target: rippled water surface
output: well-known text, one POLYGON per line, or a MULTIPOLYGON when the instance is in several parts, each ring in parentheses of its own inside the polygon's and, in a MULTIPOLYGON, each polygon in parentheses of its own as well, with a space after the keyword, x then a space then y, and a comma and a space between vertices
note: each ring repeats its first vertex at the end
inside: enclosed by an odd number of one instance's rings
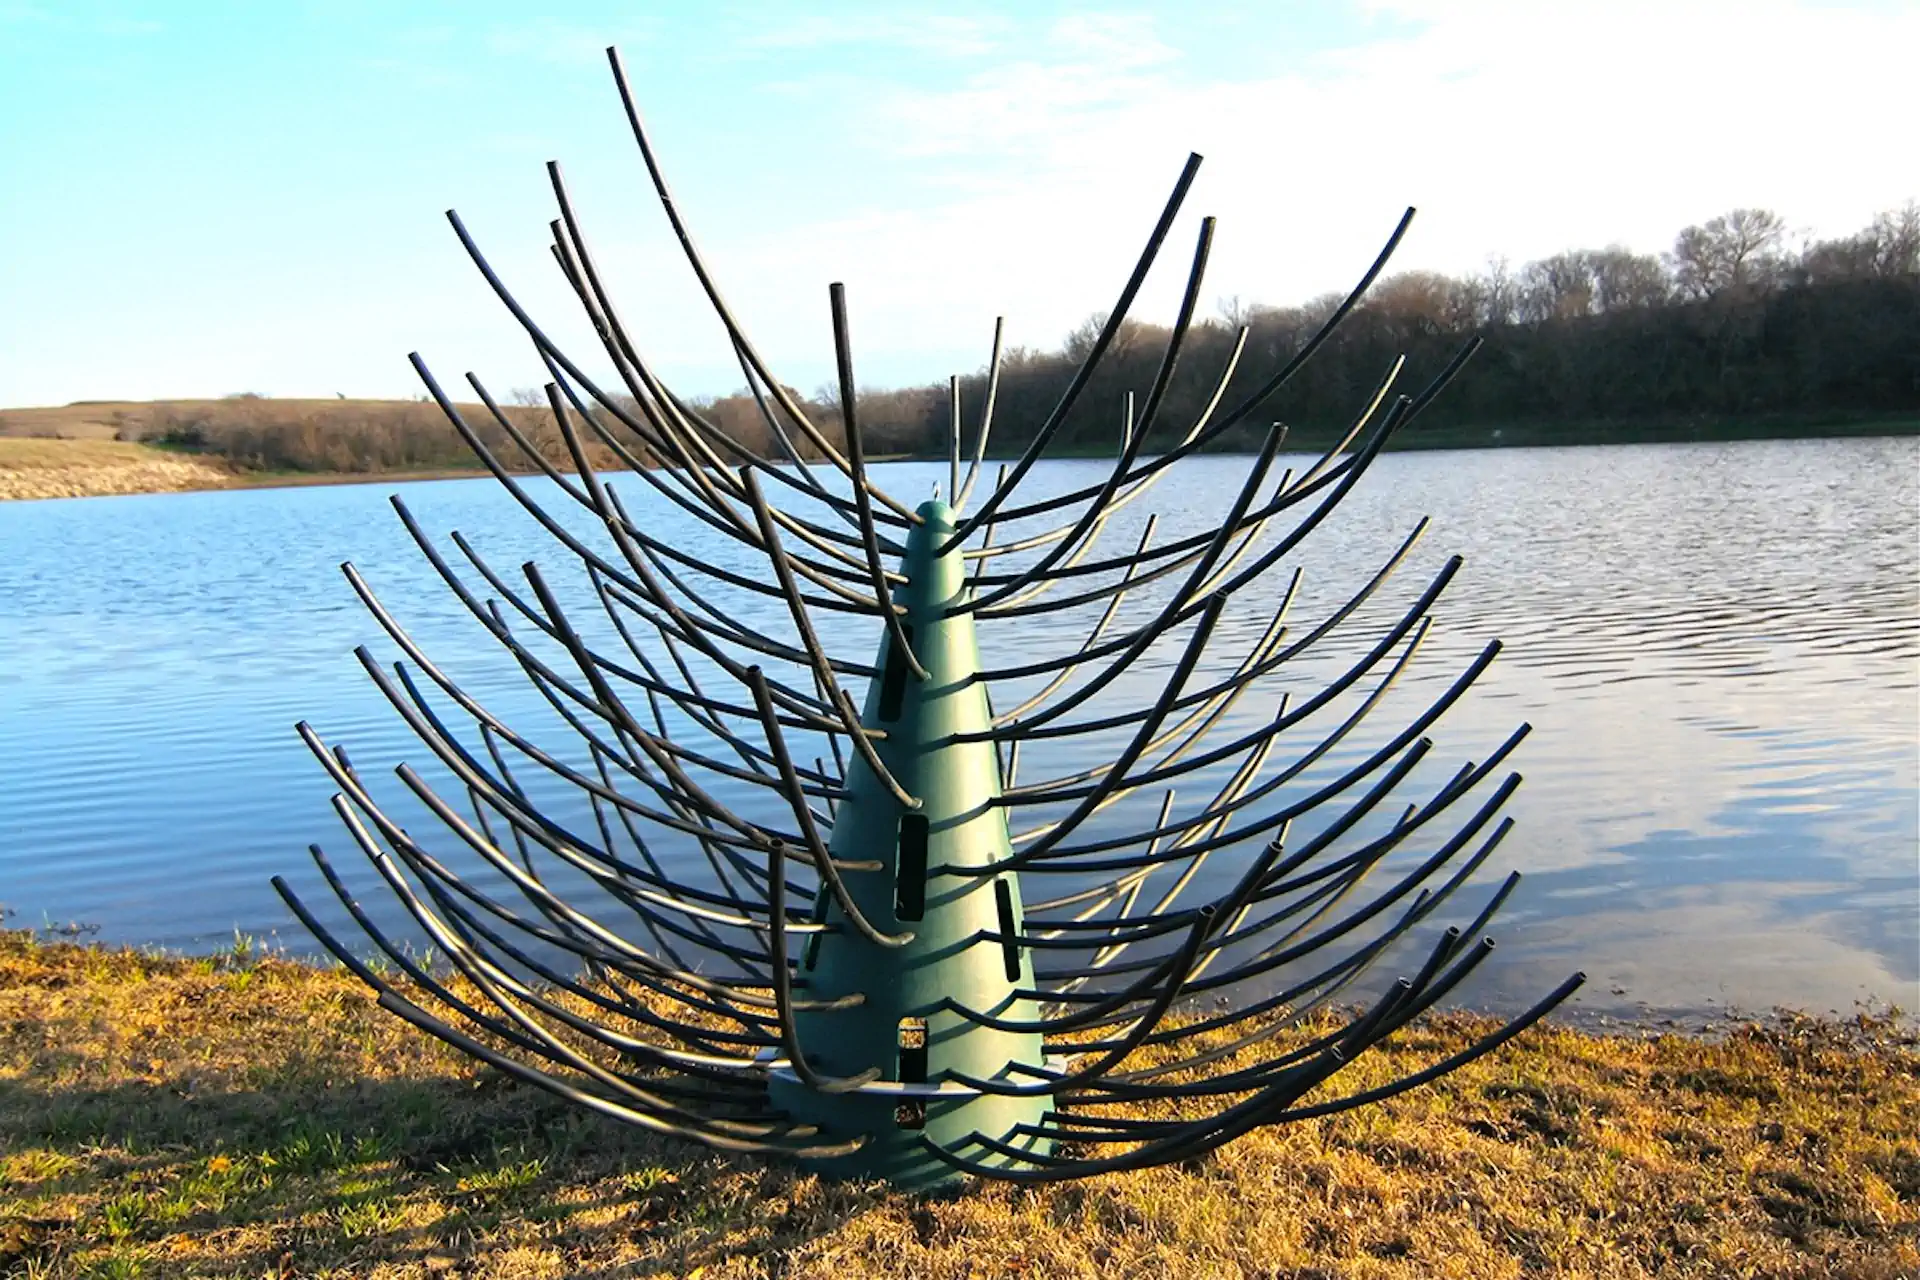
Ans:
MULTIPOLYGON (((1288 617, 1302 634, 1362 586, 1424 513, 1434 522, 1389 584, 1323 641, 1236 705, 1217 732, 1247 732, 1358 659, 1456 551, 1467 564, 1434 608, 1434 631, 1366 725, 1299 779, 1307 787, 1350 768, 1440 694, 1494 636, 1507 646, 1488 674, 1437 726, 1435 751, 1408 782, 1410 799, 1493 749, 1523 720, 1535 728, 1514 759, 1527 780, 1508 809, 1518 824, 1482 873, 1485 897, 1507 867, 1526 875, 1493 929, 1502 946, 1466 999, 1511 1010, 1577 967, 1589 973, 1585 1009, 1639 1015, 1782 1005, 1846 1012, 1859 999, 1920 1004, 1920 706, 1915 689, 1920 646, 1920 441, 1901 439, 1388 454, 1339 510, 1220 624, 1216 667, 1227 668, 1266 626, 1295 564, 1305 569, 1288 617)), ((389 661, 398 655, 336 568, 350 559, 435 661, 509 722, 562 747, 554 715, 434 574, 387 505, 396 490, 485 596, 493 594, 442 535, 455 528, 519 591, 522 561, 537 559, 584 620, 591 589, 552 543, 491 481, 452 481, 0 504, 0 898, 20 925, 86 921, 106 938, 191 949, 222 945, 238 930, 312 948, 266 881, 284 872, 330 924, 343 919, 304 850, 319 841, 371 905, 384 899, 328 808, 331 786, 291 728, 305 717, 425 831, 433 826, 388 770, 432 760, 353 659, 356 644, 389 661)), ((1146 510, 1160 512, 1159 542, 1206 527, 1224 512, 1249 460, 1207 457, 1111 521, 1104 547, 1131 549, 1146 510)), ((982 623, 988 665, 1078 647, 1098 610, 982 623)), ((726 543, 623 477, 615 484, 646 528, 694 555, 744 565, 726 543)), ((1023 751, 1022 780, 1072 772, 1112 757, 1116 738, 1023 751)), ((1103 705, 1108 711, 1150 699, 1178 652, 1158 647, 1103 705)), ((1035 492, 1087 484, 1103 464, 1061 461, 1035 470, 1035 492)), ((946 469, 907 464, 879 469, 889 489, 917 500, 946 469)), ((1100 815, 1093 836, 1151 824, 1158 794, 1100 815)), ((839 651, 865 663, 875 646, 872 625, 826 622, 839 651)), ((778 633, 783 615, 762 598, 725 593, 728 611, 778 633)), ((1211 771, 1182 783, 1182 803, 1201 804, 1227 775, 1211 771)), ((1237 857, 1226 850, 1205 871, 1223 884, 1237 857)), ((1326 729, 1275 752, 1283 762, 1326 729)), ((602 617, 595 644, 620 644, 602 617)))

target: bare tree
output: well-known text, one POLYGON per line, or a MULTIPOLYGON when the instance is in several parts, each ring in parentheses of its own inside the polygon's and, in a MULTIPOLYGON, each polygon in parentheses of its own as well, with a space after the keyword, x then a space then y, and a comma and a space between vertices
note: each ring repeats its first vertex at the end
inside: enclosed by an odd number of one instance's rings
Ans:
POLYGON ((1475 324, 1481 326, 1508 325, 1516 320, 1519 303, 1519 288, 1509 261, 1504 255, 1489 256, 1485 270, 1467 283, 1467 294, 1472 300, 1475 324))
POLYGON ((1258 309, 1256 305, 1244 302, 1238 294, 1220 300, 1217 305, 1218 314, 1225 323, 1236 332, 1240 328, 1250 325, 1258 309))
POLYGON ((1671 297, 1672 283, 1660 260, 1652 255, 1636 254, 1617 244, 1604 249, 1587 253, 1597 307, 1604 313, 1662 305, 1671 297))
POLYGON ((1527 264, 1519 278, 1519 312, 1522 319, 1531 322, 1568 319, 1591 314, 1596 310, 1596 290, 1588 254, 1581 251, 1568 251, 1527 264))
POLYGON ((1470 293, 1461 282, 1437 272, 1418 270, 1394 275, 1378 282, 1369 293, 1366 304, 1369 309, 1415 331, 1434 332, 1452 332, 1472 326, 1474 307, 1470 293))
MULTIPOLYGON (((1062 350, 1075 363, 1082 361, 1089 354, 1108 320, 1108 313, 1103 311, 1091 314, 1065 336, 1062 350)), ((1122 359, 1149 334, 1154 327, 1129 317, 1121 322, 1108 348, 1109 358, 1122 359)))
POLYGON ((1876 258, 1877 274, 1884 276, 1920 276, 1920 203, 1909 199, 1900 209, 1879 214, 1869 229, 1878 242, 1879 253, 1876 258))
POLYGON ((1854 235, 1810 244, 1801 256, 1800 278, 1813 283, 1842 279, 1891 278, 1920 275, 1920 204, 1910 201, 1900 209, 1880 213, 1869 226, 1854 235))
POLYGON ((1703 298, 1769 283, 1779 274, 1782 264, 1780 250, 1787 228, 1780 216, 1768 210, 1743 208, 1680 231, 1669 257, 1676 286, 1687 296, 1703 298))

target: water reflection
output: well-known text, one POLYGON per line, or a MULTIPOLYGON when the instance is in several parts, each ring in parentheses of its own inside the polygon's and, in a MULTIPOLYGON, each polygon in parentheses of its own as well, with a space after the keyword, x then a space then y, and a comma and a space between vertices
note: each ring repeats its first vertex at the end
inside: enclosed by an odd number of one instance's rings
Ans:
MULTIPOLYGON (((1528 780, 1509 810, 1519 823, 1484 873, 1488 892, 1508 865, 1528 874, 1495 930, 1503 945, 1469 994, 1472 1003, 1512 1009, 1575 966, 1590 971, 1587 1008, 1687 1010, 1712 1002, 1845 1009, 1858 997, 1920 1003, 1920 790, 1915 658, 1920 656, 1920 530, 1913 439, 1390 455, 1287 565, 1305 566, 1290 616, 1302 633, 1359 589, 1423 512, 1437 519, 1393 582, 1313 651, 1243 699, 1216 732, 1246 734, 1269 720, 1281 692, 1298 697, 1359 658, 1455 551, 1468 563, 1436 608, 1437 628, 1363 734, 1339 744, 1282 796, 1344 773, 1429 702, 1496 635, 1508 648, 1472 694, 1440 723, 1437 749, 1408 782, 1416 799, 1491 750, 1523 719, 1536 727, 1517 759, 1528 780)), ((218 945, 236 928, 307 945, 265 883, 278 870, 329 902, 301 851, 311 839, 344 853, 322 776, 288 728, 302 716, 351 749, 364 774, 429 759, 348 656, 358 642, 395 658, 334 567, 350 557, 437 661, 505 719, 548 744, 568 740, 556 719, 426 566, 385 505, 389 485, 0 504, 0 642, 9 658, 0 678, 0 895, 22 922, 97 921, 106 937, 190 948, 218 945)), ((429 531, 461 528, 501 572, 536 555, 577 603, 587 596, 543 535, 488 481, 398 485, 429 531)), ((1244 470, 1244 459, 1204 458, 1110 523, 1104 547, 1131 549, 1148 510, 1161 512, 1159 543, 1207 527, 1244 470)), ((733 557, 724 539, 655 501, 631 477, 618 487, 649 529, 698 556, 733 557)), ((999 642, 1026 658, 1078 647, 1098 610, 1009 621, 999 642)), ((1216 673, 1259 637, 1287 581, 1285 566, 1221 622, 1216 673)), ((1024 779, 1069 773, 1109 759, 1116 742, 1065 739, 1023 752, 1024 779)), ((1135 703, 1178 653, 1177 635, 1086 714, 1135 703)), ((1084 831, 1090 841, 1148 823, 1158 793, 1110 809, 1084 831)), ((1102 464, 1061 462, 1034 472, 1036 493, 1088 484, 1102 464)), ((826 617, 830 643, 863 658, 876 640, 870 623, 826 617)), ((897 465, 884 478, 905 499, 925 494, 946 468, 897 465)), ((1181 805, 1201 805, 1226 775, 1215 770, 1181 783, 1181 805)), ((1283 740, 1276 766, 1296 755, 1345 714, 1330 708, 1317 733, 1283 740)), ((531 777, 528 786, 588 824, 576 796, 531 777)), ((768 601, 739 595, 728 602, 766 622, 768 601)), ((1164 601, 1169 582, 1143 591, 1136 612, 1164 601)), ((1224 852, 1206 874, 1229 877, 1237 860, 1224 852)))

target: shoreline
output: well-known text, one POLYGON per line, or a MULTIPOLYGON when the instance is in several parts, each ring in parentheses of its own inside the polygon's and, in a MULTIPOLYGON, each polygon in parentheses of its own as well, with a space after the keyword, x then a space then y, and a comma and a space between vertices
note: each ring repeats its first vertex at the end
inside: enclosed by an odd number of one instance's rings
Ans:
MULTIPOLYGON (((1644 1001, 1589 1005, 1578 1002, 1579 993, 1549 1016, 1557 1028, 1589 1036, 1646 1038, 1672 1036, 1694 1040, 1718 1041, 1733 1033, 1758 1029, 1773 1032, 1810 1024, 1837 1029, 1865 1022, 1920 1041, 1920 1011, 1871 993, 1854 1001, 1852 1014, 1776 1002, 1761 1010, 1704 996, 1699 1004, 1653 1005, 1644 1001)), ((38 926, 20 925, 17 912, 0 902, 0 939, 10 933, 32 938, 40 946, 68 945, 131 955, 158 964, 198 961, 211 954, 226 955, 226 944, 202 951, 203 943, 173 945, 102 938, 100 925, 46 921, 38 926)), ((330 952, 304 937, 299 950, 283 941, 277 928, 258 935, 235 927, 232 938, 251 955, 278 964, 322 973, 340 968, 330 952)), ((1526 1000, 1509 1007, 1468 1002, 1451 1001, 1442 1008, 1445 1015, 1498 1022, 1525 1010, 1526 1000)), ((1176 1007, 1173 1014, 1217 1012, 1217 1006, 1203 1001, 1189 1008, 1176 1007)), ((1542 991, 1564 974, 1542 976, 1542 991)), ((431 949, 408 954, 430 963, 431 949)), ((361 959, 379 959, 377 951, 368 951, 361 959)))
MULTIPOLYGON (((1867 1023, 1910 1037, 1920 1047, 1920 1007, 1911 1007, 1873 991, 1852 999, 1852 1012, 1775 1001, 1761 1008, 1702 994, 1692 1003, 1655 1005, 1644 1000, 1624 999, 1632 993, 1623 987, 1601 997, 1605 984, 1590 981, 1549 1017, 1558 1028, 1592 1036, 1660 1037, 1719 1040, 1736 1031, 1780 1031, 1807 1024, 1835 1028, 1867 1023)), ((43 946, 73 946, 129 955, 160 964, 199 960, 208 955, 224 955, 235 945, 261 960, 321 972, 339 969, 337 959, 293 921, 287 921, 291 944, 276 925, 251 933, 235 923, 231 933, 205 934, 173 943, 138 941, 114 936, 102 921, 56 920, 42 911, 40 925, 23 923, 20 910, 0 900, 0 943, 11 934, 43 946)), ((1517 1016, 1530 1005, 1537 991, 1508 1006, 1454 999, 1441 1006, 1446 1015, 1495 1021, 1517 1016)), ((1175 1006, 1174 1016, 1217 1012, 1217 1004, 1203 999, 1190 1006, 1175 1006)), ((409 944, 406 954, 432 968, 433 948, 418 950, 409 944)), ((1539 974, 1539 991, 1545 991, 1566 974, 1556 971, 1539 974)), ((380 962, 378 948, 369 948, 359 958, 380 962)), ((1266 992, 1248 990, 1248 999, 1260 999, 1266 992)))
MULTIPOLYGON (((0 930, 0 1273, 30 1275, 531 1276, 642 1274, 738 1278, 1158 1275, 1170 1280, 1217 1276, 1767 1275, 1893 1277, 1920 1268, 1920 1037, 1874 1018, 1732 1028, 1723 1039, 1588 1034, 1549 1020, 1462 1071, 1371 1109, 1258 1131, 1200 1161, 1058 1187, 981 1186, 938 1200, 819 1180, 798 1166, 727 1157, 594 1117, 466 1059, 383 1011, 351 974, 235 947, 217 955, 171 957, 56 941, 0 930)), ((1350 1065, 1344 1087, 1382 1082, 1447 1056, 1491 1024, 1472 1015, 1437 1014, 1350 1065)))
MULTIPOLYGON (((268 472, 236 470, 220 456, 118 441, 0 436, 0 501, 359 484, 402 483, 491 477, 483 466, 380 471, 268 472)), ((1476 428, 1415 429, 1394 441, 1390 452, 1718 443, 1757 440, 1920 436, 1920 419, 1880 419, 1813 423, 1704 424, 1691 427, 1598 424, 1576 429, 1476 428)), ((1051 450, 1050 456, 1066 459, 1106 458, 1111 450, 1077 447, 1070 442, 1051 450)), ((1318 452, 1335 441, 1314 436, 1289 443, 1288 452, 1318 452)), ((945 456, 893 455, 871 459, 875 462, 945 462, 945 456)), ((985 462, 1010 462, 1021 455, 993 449, 985 462)), ((1205 456, 1234 456, 1242 450, 1209 451, 1205 456)), ((539 475, 530 468, 514 475, 539 475)))

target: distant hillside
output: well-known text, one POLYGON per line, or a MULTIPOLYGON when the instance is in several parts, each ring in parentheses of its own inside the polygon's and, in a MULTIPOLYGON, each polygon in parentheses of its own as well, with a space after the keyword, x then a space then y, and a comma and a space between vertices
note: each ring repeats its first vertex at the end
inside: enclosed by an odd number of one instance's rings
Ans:
MULTIPOLYGON (((207 400, 155 401, 80 401, 65 406, 0 410, 0 436, 138 442, 216 458, 239 472, 335 473, 360 474, 477 469, 481 464, 436 406, 429 402, 358 399, 283 399, 245 395, 207 400)), ((563 463, 568 455, 547 408, 505 405, 501 412, 551 460, 563 463)), ((532 469, 482 404, 460 406, 464 418, 515 470, 532 469)), ((597 464, 615 467, 625 464, 598 443, 589 446, 597 464)))
MULTIPOLYGON (((238 472, 298 475, 408 473, 479 470, 482 464, 433 402, 361 399, 284 399, 240 394, 219 399, 163 401, 79 401, 65 406, 0 410, 0 436, 138 442, 219 459, 238 472)), ((564 439, 542 394, 521 388, 499 411, 548 463, 570 471, 573 464, 564 439)), ((698 398, 689 404, 721 433, 764 457, 781 457, 752 399, 744 395, 722 399, 698 398)), ((638 435, 604 410, 594 413, 610 442, 583 425, 581 432, 589 459, 597 469, 620 470, 657 461, 638 435)), ((458 405, 463 418, 510 470, 530 471, 536 468, 485 405, 458 405)), ((840 445, 845 439, 836 409, 786 389, 828 439, 840 445)), ((871 456, 899 455, 884 414, 865 434, 871 456)), ((623 397, 616 402, 629 417, 639 417, 634 402, 623 397)), ((816 450, 804 446, 802 456, 818 456, 816 450)), ((882 404, 890 393, 870 393, 882 404)))

